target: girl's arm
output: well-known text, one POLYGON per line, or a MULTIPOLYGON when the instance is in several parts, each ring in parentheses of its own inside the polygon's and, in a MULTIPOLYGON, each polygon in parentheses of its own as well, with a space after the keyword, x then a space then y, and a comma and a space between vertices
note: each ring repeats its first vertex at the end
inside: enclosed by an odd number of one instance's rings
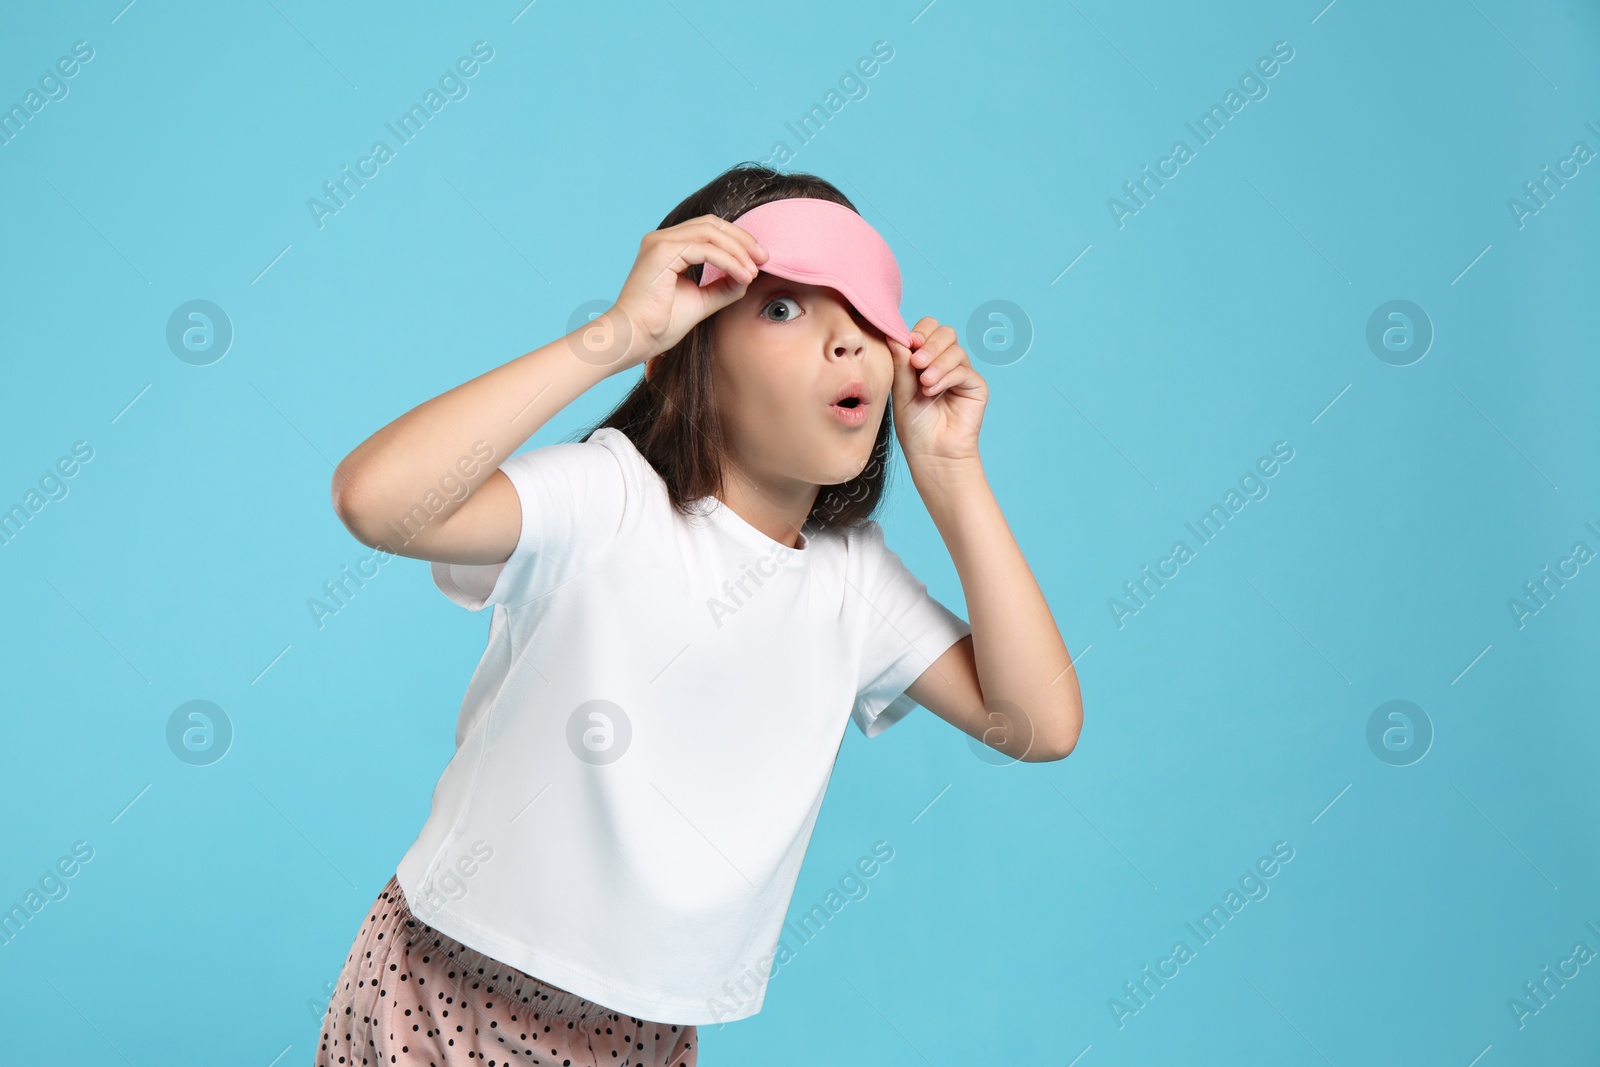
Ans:
POLYGON ((517 542, 521 523, 515 490, 503 475, 490 481, 502 464, 555 414, 626 361, 607 366, 576 357, 573 346, 581 346, 584 334, 610 325, 597 320, 420 404, 369 436, 337 466, 332 483, 333 506, 341 521, 360 542, 404 556, 458 563, 503 563, 517 542), (451 520, 460 511, 464 521, 452 527, 451 520))
POLYGON ((951 328, 924 317, 913 332, 914 351, 889 341, 895 364, 895 429, 914 482, 947 547, 962 583, 972 634, 947 650, 907 689, 913 700, 1006 754, 1032 762, 1064 758, 1075 746, 1083 721, 1078 677, 1044 596, 1002 514, 978 457, 978 433, 988 393, 951 328))
POLYGON ((1033 762, 1061 759, 1071 753, 1082 727, 1082 706, 1077 674, 1042 592, 1006 522, 981 466, 975 460, 970 467, 912 468, 913 479, 947 547, 962 584, 972 633, 945 652, 907 689, 913 700, 1012 758, 1033 762))
POLYGON ((420 404, 371 435, 339 464, 332 481, 333 507, 345 526, 364 544, 405 556, 450 563, 489 564, 507 561, 519 541, 522 515, 514 486, 498 468, 555 414, 603 378, 638 365, 675 345, 695 324, 742 296, 767 255, 747 231, 710 214, 644 234, 638 255, 614 305, 593 322, 420 404), (703 288, 682 274, 695 263, 714 263, 728 275, 703 288))

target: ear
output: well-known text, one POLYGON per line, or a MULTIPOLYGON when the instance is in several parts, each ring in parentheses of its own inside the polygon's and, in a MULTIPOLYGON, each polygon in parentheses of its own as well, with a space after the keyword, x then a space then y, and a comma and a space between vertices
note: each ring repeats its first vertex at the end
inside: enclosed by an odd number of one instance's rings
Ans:
POLYGON ((659 360, 663 358, 664 354, 658 354, 649 358, 645 364, 645 376, 646 380, 650 380, 655 372, 659 360))

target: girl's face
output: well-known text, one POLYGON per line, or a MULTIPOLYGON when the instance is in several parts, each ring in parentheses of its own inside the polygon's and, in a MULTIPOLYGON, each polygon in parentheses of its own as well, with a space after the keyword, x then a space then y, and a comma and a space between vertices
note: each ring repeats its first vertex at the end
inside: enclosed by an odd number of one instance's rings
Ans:
POLYGON ((720 311, 713 325, 713 378, 725 433, 743 471, 757 482, 781 487, 786 480, 816 486, 844 483, 861 473, 870 459, 877 433, 891 401, 894 365, 886 338, 835 289, 788 280, 760 272, 743 297, 720 311), (854 408, 834 404, 840 393, 850 387, 859 398, 854 408))

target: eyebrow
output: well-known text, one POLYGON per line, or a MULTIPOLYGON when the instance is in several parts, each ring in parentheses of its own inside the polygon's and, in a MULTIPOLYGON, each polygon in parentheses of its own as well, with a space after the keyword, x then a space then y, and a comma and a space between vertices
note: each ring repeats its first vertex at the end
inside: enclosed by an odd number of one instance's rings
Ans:
POLYGON ((752 287, 783 288, 792 289, 798 294, 813 296, 819 291, 830 287, 796 281, 764 272, 759 273, 752 287))

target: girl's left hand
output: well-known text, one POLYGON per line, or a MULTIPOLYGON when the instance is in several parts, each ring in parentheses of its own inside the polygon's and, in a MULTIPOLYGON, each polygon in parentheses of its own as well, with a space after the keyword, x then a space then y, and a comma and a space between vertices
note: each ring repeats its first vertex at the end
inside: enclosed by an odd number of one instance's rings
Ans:
POLYGON ((894 362, 893 407, 896 434, 910 467, 925 459, 940 463, 978 460, 978 434, 988 395, 987 382, 975 371, 966 352, 958 344, 955 329, 924 316, 913 329, 912 350, 888 338, 894 362))

